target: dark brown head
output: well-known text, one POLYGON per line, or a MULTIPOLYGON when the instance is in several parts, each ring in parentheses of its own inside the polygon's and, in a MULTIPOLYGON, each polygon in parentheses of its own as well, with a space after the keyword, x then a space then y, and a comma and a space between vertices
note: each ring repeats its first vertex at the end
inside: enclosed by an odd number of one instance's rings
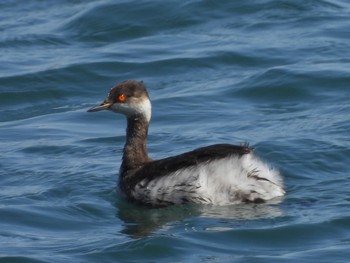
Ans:
POLYGON ((90 112, 94 112, 102 110, 110 110, 114 112, 121 113, 129 118, 134 117, 144 117, 148 122, 151 117, 151 103, 145 86, 143 82, 139 82, 132 80, 127 80, 118 84, 111 89, 106 99, 98 106, 92 108, 87 111, 90 112))

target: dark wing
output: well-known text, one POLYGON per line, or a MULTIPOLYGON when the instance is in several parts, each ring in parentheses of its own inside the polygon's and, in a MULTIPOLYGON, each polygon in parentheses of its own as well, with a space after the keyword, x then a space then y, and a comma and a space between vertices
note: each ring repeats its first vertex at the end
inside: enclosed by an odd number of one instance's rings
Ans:
POLYGON ((221 144, 218 144, 209 146, 196 149, 192 151, 188 152, 175 156, 157 160, 152 161, 146 164, 141 168, 136 171, 131 172, 129 175, 124 176, 125 184, 132 187, 145 178, 149 181, 158 177, 161 177, 173 172, 174 172, 183 168, 194 166, 211 160, 215 160, 225 158, 231 156, 241 156, 248 153, 252 152, 252 148, 246 145, 238 146, 239 145, 221 144))

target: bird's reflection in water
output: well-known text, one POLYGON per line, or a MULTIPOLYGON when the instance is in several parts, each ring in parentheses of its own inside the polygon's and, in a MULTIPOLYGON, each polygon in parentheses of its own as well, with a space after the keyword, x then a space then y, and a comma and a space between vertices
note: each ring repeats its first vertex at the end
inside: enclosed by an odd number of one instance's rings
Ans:
POLYGON ((206 226, 204 230, 210 231, 214 231, 232 229, 242 220, 252 220, 274 218, 283 216, 283 211, 276 203, 248 204, 225 206, 199 205, 190 204, 186 205, 171 206, 164 208, 149 208, 130 204, 122 201, 117 204, 118 208, 117 217, 124 222, 124 228, 121 232, 131 237, 136 238, 146 237, 151 235, 157 230, 171 227, 169 223, 197 217, 210 219, 220 219, 220 222, 225 221, 225 226, 219 225, 218 221, 211 221, 212 226, 206 226), (229 227, 231 223, 232 227, 229 227))

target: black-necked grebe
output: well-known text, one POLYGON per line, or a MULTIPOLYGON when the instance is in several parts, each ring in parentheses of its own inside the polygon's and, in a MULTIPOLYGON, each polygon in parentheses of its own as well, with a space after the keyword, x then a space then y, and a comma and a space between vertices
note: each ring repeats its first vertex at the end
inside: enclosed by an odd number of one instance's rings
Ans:
POLYGON ((245 145, 238 146, 227 144, 218 144, 201 148, 175 156, 159 160, 151 160, 148 155, 146 142, 151 114, 151 103, 145 85, 141 82, 127 80, 113 87, 104 101, 98 106, 91 108, 88 112, 107 110, 124 114, 127 119, 126 141, 119 177, 119 187, 124 196, 130 201, 145 205, 157 207, 185 203, 196 203, 220 205, 225 205, 249 202, 262 202, 285 195, 282 178, 277 170, 271 168, 256 157, 251 148, 245 145))

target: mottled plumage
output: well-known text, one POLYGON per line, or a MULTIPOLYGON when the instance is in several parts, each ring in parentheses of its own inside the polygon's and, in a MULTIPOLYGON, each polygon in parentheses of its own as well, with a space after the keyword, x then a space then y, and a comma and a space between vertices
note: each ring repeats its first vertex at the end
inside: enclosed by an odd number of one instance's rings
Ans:
POLYGON ((121 83, 112 88, 106 100, 100 105, 89 110, 91 112, 102 110, 109 110, 124 114, 127 118, 127 136, 122 163, 120 169, 119 188, 127 199, 136 203, 157 207, 191 202, 196 203, 224 205, 246 202, 261 202, 285 195, 282 179, 277 170, 272 169, 255 156, 252 149, 247 145, 240 146, 227 144, 220 144, 204 147, 175 156, 159 160, 151 160, 148 156, 146 141, 151 114, 151 105, 147 91, 143 83, 129 80, 121 83))

